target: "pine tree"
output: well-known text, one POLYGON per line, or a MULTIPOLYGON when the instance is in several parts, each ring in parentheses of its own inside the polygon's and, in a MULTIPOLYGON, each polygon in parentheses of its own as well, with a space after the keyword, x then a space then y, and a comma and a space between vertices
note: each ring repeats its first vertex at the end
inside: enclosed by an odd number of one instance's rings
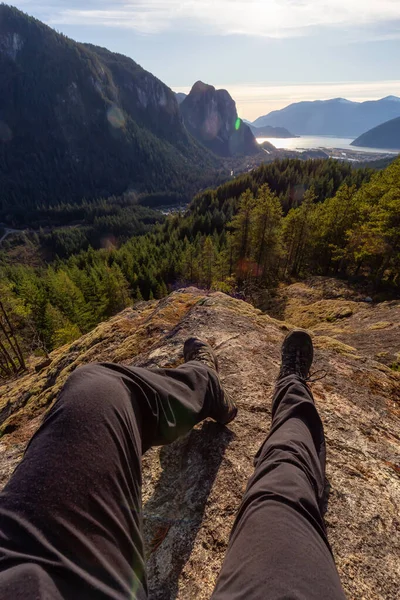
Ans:
POLYGON ((45 318, 46 327, 44 333, 44 335, 46 346, 49 350, 71 342, 80 337, 81 333, 78 326, 71 323, 67 317, 57 308, 48 303, 46 304, 45 318))
POLYGON ((251 254, 252 228, 252 222, 253 210, 255 206, 255 197, 249 189, 240 197, 238 211, 231 222, 230 226, 233 231, 233 240, 235 251, 235 259, 237 266, 238 281, 243 281, 251 270, 251 265, 249 265, 249 261, 251 254))
POLYGON ((143 297, 141 293, 140 287, 137 287, 136 291, 134 293, 134 300, 138 302, 143 301, 143 297))
POLYGON ((210 289, 212 285, 214 271, 215 251, 214 245, 211 236, 207 236, 205 239, 202 252, 202 279, 207 289, 210 289))
POLYGON ((71 323, 75 323, 80 329, 84 330, 87 322, 87 309, 85 299, 83 294, 64 269, 55 270, 49 267, 47 274, 46 281, 48 286, 50 302, 62 312, 71 323))
POLYGON ((255 260, 257 267, 257 275, 260 280, 267 281, 276 273, 280 252, 282 220, 282 208, 279 200, 276 195, 271 192, 268 185, 261 186, 258 192, 257 201, 252 213, 252 231, 253 235, 252 246, 253 259, 255 260))
POLYGON ((110 267, 106 267, 106 276, 104 279, 104 292, 107 298, 107 303, 105 307, 105 316, 111 316, 117 313, 126 307, 130 303, 129 286, 119 266, 115 263, 110 267))
POLYGON ((346 266, 346 256, 347 234, 359 219, 361 205, 359 196, 357 195, 355 186, 350 187, 344 184, 333 198, 329 198, 323 203, 318 206, 316 210, 315 227, 315 251, 314 262, 316 266, 322 268, 327 274, 334 264, 337 271, 345 272, 346 266))
POLYGON ((300 207, 290 210, 284 221, 283 232, 283 239, 285 247, 286 257, 286 262, 284 274, 298 275, 301 271, 304 265, 307 256, 311 248, 311 234, 313 226, 313 217, 315 213, 315 202, 316 196, 312 188, 305 193, 303 201, 300 207))
POLYGON ((361 203, 359 221, 349 233, 349 252, 358 269, 363 265, 367 266, 376 285, 380 285, 385 276, 392 282, 399 281, 400 249, 400 163, 398 159, 384 171, 379 173, 357 193, 361 203))
POLYGON ((196 281, 195 275, 197 271, 196 258, 196 250, 194 245, 188 242, 187 237, 185 240, 186 245, 186 249, 183 256, 183 275, 184 279, 192 283, 196 281))

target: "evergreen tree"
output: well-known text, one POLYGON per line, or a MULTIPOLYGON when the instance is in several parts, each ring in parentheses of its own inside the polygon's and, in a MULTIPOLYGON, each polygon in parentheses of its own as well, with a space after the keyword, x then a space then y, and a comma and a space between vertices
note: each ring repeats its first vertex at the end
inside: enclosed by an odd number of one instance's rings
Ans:
POLYGON ((103 281, 103 283, 107 297, 107 303, 104 310, 104 316, 112 316, 130 304, 129 286, 119 266, 115 263, 110 267, 106 268, 106 275, 103 281))
POLYGON ((215 250, 212 238, 209 236, 207 236, 204 241, 202 253, 202 279, 207 289, 211 289, 213 278, 214 272, 215 250))
POLYGON ((344 184, 333 198, 329 198, 317 207, 315 215, 315 237, 316 237, 314 262, 316 269, 320 268, 323 272, 328 273, 333 266, 336 271, 346 272, 346 256, 347 234, 358 220, 360 212, 360 202, 356 192, 355 186, 350 187, 344 184))
POLYGON ((87 308, 84 296, 82 292, 72 280, 66 271, 62 269, 56 270, 49 268, 47 274, 48 295, 52 305, 62 311, 69 321, 76 324, 79 329, 85 330, 85 326, 87 322, 87 308))
POLYGON ((43 335, 46 347, 49 350, 71 342, 80 337, 81 333, 78 326, 71 323, 67 317, 57 308, 48 303, 47 303, 44 316, 45 328, 43 331, 43 335))
POLYGON ((253 194, 249 189, 240 197, 238 210, 231 223, 230 226, 233 231, 233 240, 235 251, 235 258, 237 265, 237 272, 239 281, 243 281, 252 272, 252 267, 249 262, 251 255, 252 245, 252 218, 254 215, 255 199, 253 194))
POLYGON ((400 160, 397 160, 384 171, 377 174, 369 184, 365 186, 357 193, 357 197, 360 202, 360 218, 349 233, 349 253, 357 265, 357 271, 363 265, 367 266, 377 286, 380 284, 386 275, 392 283, 399 281, 400 247, 400 160))
POLYGON ((281 204, 277 196, 270 191, 269 186, 266 184, 259 188, 256 204, 253 209, 252 220, 253 237, 252 246, 253 257, 257 266, 257 275, 259 279, 265 282, 269 281, 271 277, 276 275, 280 256, 281 246, 282 210, 281 204))
POLYGON ((312 237, 315 208, 314 202, 316 198, 314 190, 310 189, 304 194, 304 198, 300 207, 290 210, 284 222, 283 235, 283 239, 286 251, 286 262, 284 274, 297 275, 300 273, 310 252, 312 243, 311 237, 312 237))

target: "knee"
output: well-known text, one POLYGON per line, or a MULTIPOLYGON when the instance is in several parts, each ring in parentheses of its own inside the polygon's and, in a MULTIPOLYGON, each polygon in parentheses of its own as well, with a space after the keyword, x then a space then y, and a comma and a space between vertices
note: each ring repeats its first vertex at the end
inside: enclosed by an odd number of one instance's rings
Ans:
POLYGON ((82 417, 86 415, 91 418, 96 414, 103 412, 108 409, 112 399, 118 399, 117 387, 118 382, 114 381, 103 365, 98 363, 92 363, 77 368, 68 378, 60 393, 58 400, 55 406, 61 407, 73 416, 78 416, 82 417))
POLYGON ((89 364, 82 365, 76 368, 68 377, 67 382, 71 382, 75 384, 95 375, 97 377, 101 377, 103 368, 103 365, 100 363, 87 363, 89 364))
POLYGON ((86 393, 90 390, 98 387, 99 382, 104 384, 104 374, 102 370, 102 365, 98 363, 89 363, 91 364, 84 365, 77 368, 70 374, 62 389, 62 393, 67 391, 70 398, 75 397, 77 394, 86 393))

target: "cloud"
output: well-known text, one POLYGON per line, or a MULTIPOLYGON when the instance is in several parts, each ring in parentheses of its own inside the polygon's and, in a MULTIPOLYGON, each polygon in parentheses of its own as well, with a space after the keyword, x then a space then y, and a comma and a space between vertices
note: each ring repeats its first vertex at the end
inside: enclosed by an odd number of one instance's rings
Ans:
MULTIPOLYGON (((373 100, 390 95, 396 95, 400 97, 400 80, 390 80, 391 81, 347 82, 333 82, 298 84, 251 84, 215 85, 217 89, 227 89, 236 102, 239 114, 243 118, 252 120, 273 110, 282 108, 294 102, 309 100, 320 100, 341 97, 354 101, 360 101, 373 100)), ((189 93, 190 87, 172 86, 174 90, 189 93)))
POLYGON ((400 21, 400 0, 325 0, 90 0, 84 3, 84 9, 80 0, 20 0, 19 5, 28 11, 30 6, 36 14, 40 13, 50 25, 88 25, 127 28, 146 34, 153 34, 169 31, 183 30, 209 34, 238 34, 253 35, 277 38, 294 37, 304 35, 312 29, 324 27, 335 28, 368 27, 371 31, 383 23, 390 25, 396 20, 400 21))

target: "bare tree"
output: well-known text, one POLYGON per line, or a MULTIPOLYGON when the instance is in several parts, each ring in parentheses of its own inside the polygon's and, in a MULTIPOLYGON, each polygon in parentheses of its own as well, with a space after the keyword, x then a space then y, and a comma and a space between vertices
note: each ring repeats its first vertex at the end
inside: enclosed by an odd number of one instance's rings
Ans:
POLYGON ((6 378, 17 374, 26 369, 24 357, 19 343, 12 324, 2 301, 0 299, 0 377, 6 378))

